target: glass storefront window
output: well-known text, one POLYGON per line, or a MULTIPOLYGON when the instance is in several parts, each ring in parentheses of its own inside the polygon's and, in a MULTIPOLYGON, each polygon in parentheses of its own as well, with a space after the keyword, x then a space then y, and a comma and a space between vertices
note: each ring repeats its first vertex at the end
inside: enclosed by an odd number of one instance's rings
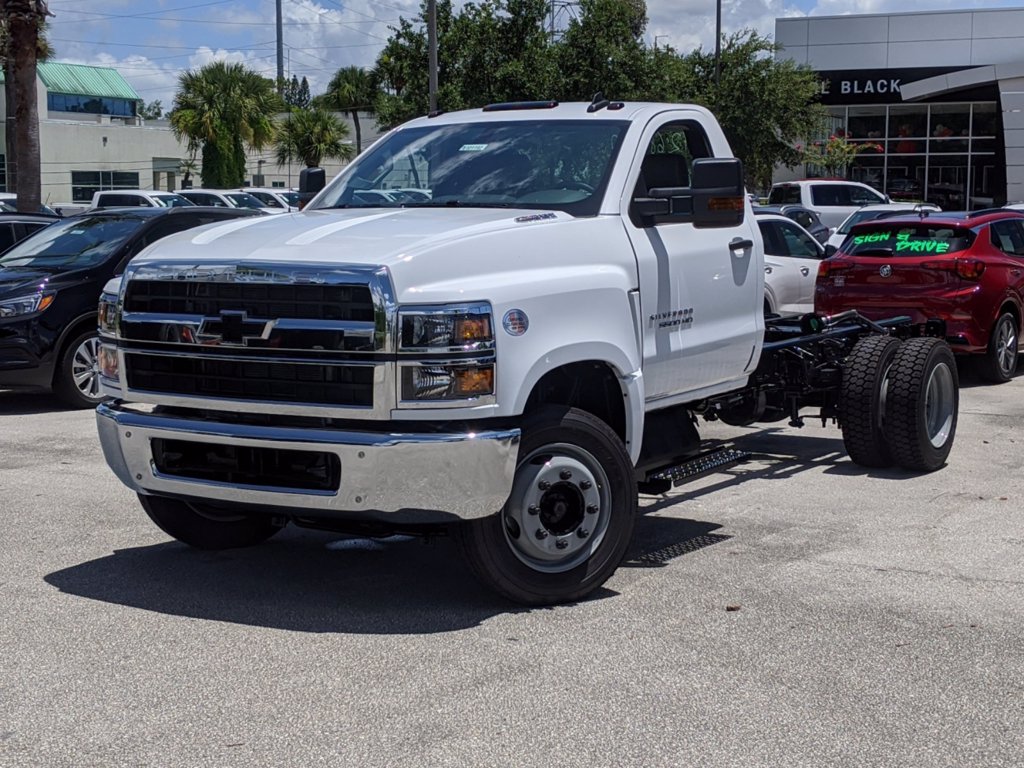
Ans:
POLYGON ((931 106, 929 151, 933 153, 962 153, 967 151, 970 133, 970 104, 937 104, 931 106))
POLYGON ((889 108, 888 132, 889 141, 887 151, 891 154, 909 154, 924 153, 926 149, 926 138, 928 134, 928 105, 900 105, 889 108))
POLYGON ((960 154, 931 158, 929 165, 926 201, 938 205, 944 210, 964 210, 967 206, 968 154, 960 154))
POLYGON ((996 104, 992 103, 977 103, 973 105, 972 114, 972 128, 971 132, 974 137, 995 137, 997 134, 997 120, 998 116, 997 111, 996 104))
POLYGON ((874 107, 850 107, 848 118, 848 137, 853 140, 868 139, 879 143, 886 135, 886 106, 876 106, 874 107))

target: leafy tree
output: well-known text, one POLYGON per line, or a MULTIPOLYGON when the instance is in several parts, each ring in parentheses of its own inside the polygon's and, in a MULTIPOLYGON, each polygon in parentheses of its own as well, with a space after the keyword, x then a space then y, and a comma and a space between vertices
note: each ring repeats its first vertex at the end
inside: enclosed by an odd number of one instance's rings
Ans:
POLYGON ((296 109, 290 112, 279 126, 275 143, 275 155, 278 165, 300 160, 308 167, 318 167, 323 158, 351 159, 354 154, 352 146, 344 141, 348 135, 348 127, 325 109, 296 109))
POLYGON ((285 103, 290 107, 303 108, 309 107, 311 99, 309 86, 307 78, 304 76, 300 82, 297 77, 293 75, 291 81, 285 84, 283 91, 283 98, 285 103))
POLYGON ((816 165, 823 171, 825 176, 846 176, 849 168, 860 152, 882 152, 883 148, 880 144, 872 142, 851 142, 844 136, 832 134, 826 139, 813 141, 803 153, 802 162, 809 164, 816 165))
POLYGON ((736 156, 743 161, 748 186, 753 189, 769 188, 774 168, 781 164, 791 167, 803 162, 803 151, 796 146, 807 137, 821 133, 826 113, 818 101, 820 86, 816 76, 810 68, 788 60, 778 61, 774 57, 779 46, 752 30, 744 30, 728 36, 722 41, 720 80, 715 84, 714 52, 698 49, 682 59, 685 70, 679 96, 705 105, 717 116, 736 156))
POLYGON ((342 112, 351 116, 355 132, 355 153, 362 151, 359 112, 372 113, 376 96, 376 90, 372 74, 363 68, 356 66, 350 66, 338 70, 329 82, 326 92, 314 100, 314 106, 342 112))
POLYGON ((2 36, 5 101, 7 108, 7 129, 5 133, 6 189, 18 191, 18 207, 20 211, 34 212, 38 209, 41 198, 41 167, 39 143, 39 128, 36 86, 36 63, 50 56, 52 52, 44 36, 46 16, 50 15, 45 0, 3 0, 0 4, 0 32, 2 36), (18 170, 22 179, 19 187, 18 170))
POLYGON ((202 182, 204 186, 217 187, 239 186, 244 182, 246 147, 257 152, 272 142, 275 132, 273 117, 283 107, 271 81, 240 65, 220 61, 209 64, 197 71, 189 70, 181 75, 170 120, 175 136, 202 148, 202 182))
POLYGON ((641 0, 581 0, 579 18, 572 20, 557 46, 558 71, 561 75, 561 89, 557 95, 564 100, 590 100, 598 90, 611 98, 635 100, 647 98, 648 83, 654 78, 656 54, 644 45, 642 36, 647 24, 646 4, 641 0))
POLYGON ((147 120, 156 120, 161 118, 164 114, 161 100, 155 100, 147 103, 143 101, 138 102, 137 114, 141 118, 147 120))

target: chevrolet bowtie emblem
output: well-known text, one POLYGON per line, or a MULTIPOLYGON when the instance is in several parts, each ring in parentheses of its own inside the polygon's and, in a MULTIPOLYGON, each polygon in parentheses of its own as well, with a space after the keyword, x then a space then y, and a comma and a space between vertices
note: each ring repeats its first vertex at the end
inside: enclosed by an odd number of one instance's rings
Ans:
POLYGON ((273 321, 258 319, 250 319, 245 311, 222 310, 218 316, 204 318, 197 335, 198 344, 216 346, 220 345, 245 346, 257 339, 267 340, 274 325, 273 321))

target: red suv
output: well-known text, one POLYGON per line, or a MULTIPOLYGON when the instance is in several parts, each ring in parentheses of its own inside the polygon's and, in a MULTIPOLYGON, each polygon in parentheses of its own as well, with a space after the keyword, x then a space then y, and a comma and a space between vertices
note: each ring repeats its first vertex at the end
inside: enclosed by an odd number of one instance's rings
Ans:
POLYGON ((854 308, 873 320, 906 314, 919 324, 936 318, 945 322, 947 339, 955 352, 978 356, 979 371, 986 380, 999 383, 1009 380, 1016 371, 1024 310, 1024 213, 1016 211, 990 210, 971 214, 942 213, 905 216, 871 221, 854 226, 836 254, 820 263, 815 291, 815 312, 827 315, 854 308))

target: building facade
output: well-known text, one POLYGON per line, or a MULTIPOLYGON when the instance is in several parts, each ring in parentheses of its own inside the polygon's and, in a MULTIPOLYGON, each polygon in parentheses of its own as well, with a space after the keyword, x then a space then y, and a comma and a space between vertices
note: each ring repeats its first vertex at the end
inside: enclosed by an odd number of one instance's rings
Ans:
MULTIPOLYGON (((847 176, 871 185, 897 199, 924 200, 948 209, 975 209, 1024 200, 1024 9, 936 12, 776 19, 775 38, 782 48, 777 57, 812 66, 822 81, 822 100, 830 115, 830 132, 863 145, 847 176)), ((777 180, 818 175, 814 166, 779 172, 777 180)))
MULTIPOLYGON (((38 63, 37 98, 40 121, 41 188, 43 203, 73 211, 89 204, 95 191, 118 188, 175 190, 187 183, 200 187, 201 157, 197 157, 188 181, 185 177, 189 158, 188 146, 176 139, 167 120, 143 120, 136 114, 140 96, 115 69, 53 62, 38 63)), ((301 165, 277 166, 271 147, 247 157, 247 185, 290 187, 297 185, 301 165)), ((364 148, 377 137, 374 120, 363 115, 361 122, 364 148)), ((4 145, 0 143, 0 191, 17 191, 8 189, 4 145)), ((13 129, 4 100, 0 98, 1 134, 13 129)), ((340 171, 344 164, 325 160, 324 167, 329 178, 340 171)), ((350 137, 355 135, 350 119, 339 116, 349 127, 350 137)))

